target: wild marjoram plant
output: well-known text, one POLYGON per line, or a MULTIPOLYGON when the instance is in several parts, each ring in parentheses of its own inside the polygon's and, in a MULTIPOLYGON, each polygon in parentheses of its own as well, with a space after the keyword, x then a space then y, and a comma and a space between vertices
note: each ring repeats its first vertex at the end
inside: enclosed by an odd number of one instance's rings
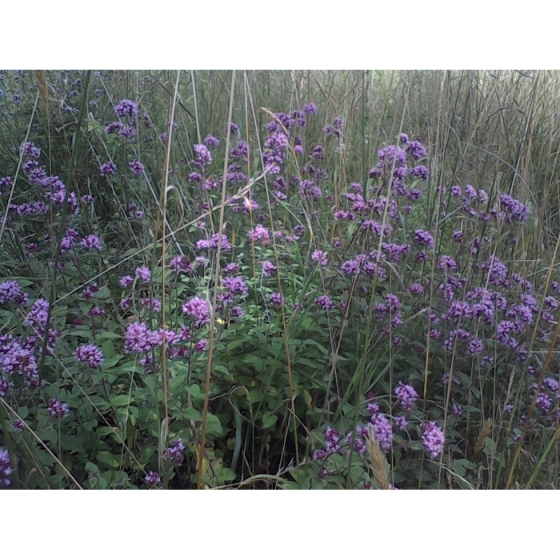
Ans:
POLYGON ((43 136, 32 125, 26 142, 19 137, 36 95, 31 73, 0 74, 3 138, 0 154, 1 261, 0 278, 0 485, 23 488, 195 488, 200 473, 205 487, 348 488, 498 488, 506 486, 509 472, 518 485, 542 480, 559 422, 560 384, 548 370, 558 317, 560 283, 527 273, 518 256, 527 244, 525 228, 532 208, 506 193, 467 185, 437 186, 430 194, 428 152, 423 144, 402 132, 378 152, 365 181, 355 176, 343 184, 340 154, 348 142, 342 117, 320 122, 320 108, 310 100, 288 113, 268 113, 262 128, 252 132, 247 124, 205 133, 195 142, 173 122, 160 123, 164 111, 153 96, 152 79, 137 83, 140 95, 113 99, 110 92, 119 90, 116 74, 94 74, 88 87, 66 75, 51 86, 62 99, 58 114, 50 107, 54 130, 80 134, 85 156, 68 169, 63 139, 43 136), (158 175, 170 126, 178 138, 170 157, 170 174, 182 201, 177 209, 170 199, 159 215, 158 175), (221 206, 225 135, 232 137, 225 179, 228 197, 221 206), (80 131, 76 126, 79 102, 87 94, 89 113, 80 131), (214 329, 210 383, 206 376, 211 325, 214 329), (216 233, 219 208, 224 212, 222 233, 216 233), (218 244, 221 249, 219 276, 214 276, 218 244), (204 450, 200 448, 202 420, 206 421, 204 450), (528 458, 513 464, 517 448, 528 458))

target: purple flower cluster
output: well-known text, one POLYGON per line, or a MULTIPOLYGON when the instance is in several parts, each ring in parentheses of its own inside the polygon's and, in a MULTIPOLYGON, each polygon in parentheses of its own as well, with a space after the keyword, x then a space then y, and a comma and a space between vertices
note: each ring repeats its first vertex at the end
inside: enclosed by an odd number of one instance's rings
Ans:
POLYGON ((197 328, 210 322, 210 307, 208 302, 204 299, 197 297, 193 297, 182 306, 182 312, 195 318, 197 328))
POLYGON ((143 173, 145 171, 145 167, 144 166, 138 159, 135 159, 129 162, 129 166, 133 174, 139 175, 143 173))
POLYGON ((396 397, 400 400, 402 408, 405 410, 411 410, 414 404, 418 399, 418 394, 414 388, 410 385, 406 385, 401 382, 400 381, 398 387, 396 387, 394 392, 396 397))
POLYGON ((414 242, 422 246, 430 247, 430 248, 434 246, 434 240, 432 235, 427 231, 420 229, 416 229, 414 237, 414 242))
POLYGON ((70 411, 68 404, 61 402, 55 399, 53 399, 50 406, 47 409, 50 414, 53 418, 62 419, 68 415, 70 411))
POLYGON ((193 163, 197 166, 202 168, 208 165, 212 162, 212 155, 207 146, 203 144, 195 144, 194 147, 195 158, 193 163))
POLYGON ((147 353, 155 346, 160 345, 162 341, 161 332, 150 330, 145 323, 136 322, 129 325, 126 330, 125 337, 125 343, 124 347, 125 353, 130 353, 134 351, 140 353, 147 353))
POLYGON ((333 303, 330 298, 326 295, 324 295, 317 298, 314 301, 314 303, 324 310, 332 309, 335 307, 333 303))
POLYGON ((392 427, 388 418, 383 413, 376 413, 371 418, 371 424, 373 427, 376 440, 378 441, 382 450, 386 451, 391 448, 393 437, 392 427))
POLYGON ((241 277, 225 277, 222 281, 224 287, 228 290, 234 295, 247 295, 249 291, 248 287, 241 277))
POLYGON ((115 107, 115 111, 119 117, 127 117, 125 116, 135 117, 138 112, 138 108, 136 103, 130 100, 124 99, 115 107))
POLYGON ((164 453, 165 460, 171 461, 182 462, 183 458, 183 453, 185 449, 185 446, 182 439, 178 438, 172 445, 172 446, 167 448, 164 453))
MULTIPOLYGON (((220 233, 212 235, 209 239, 202 239, 197 242, 196 246, 198 250, 211 249, 217 249, 220 238, 220 233)), ((221 250, 226 252, 231 250, 232 246, 229 242, 226 234, 221 234, 221 250)))
POLYGON ((99 169, 102 176, 106 176, 115 175, 117 166, 112 162, 109 162, 102 164, 99 169))
POLYGON ((81 363, 86 363, 92 368, 97 368, 103 363, 104 359, 103 353, 100 348, 93 344, 81 345, 83 346, 78 347, 74 353, 76 360, 81 363))
POLYGON ((204 140, 203 143, 209 148, 215 147, 219 146, 220 142, 218 139, 211 135, 207 135, 204 140))
POLYGON ((272 262, 268 261, 264 261, 262 264, 262 268, 263 276, 268 277, 269 277, 276 271, 276 267, 272 262))
POLYGON ((152 486, 160 483, 161 482, 161 478, 158 472, 154 471, 149 471, 145 478, 145 481, 152 486))
POLYGON ((11 463, 9 453, 6 449, 0 449, 0 482, 7 486, 9 486, 11 483, 10 477, 14 470, 11 467, 11 463))
POLYGON ((442 453, 445 442, 445 437, 443 432, 433 420, 432 422, 427 422, 424 426, 424 431, 422 438, 423 443, 430 455, 431 459, 434 459, 442 453))
POLYGON ((269 230, 260 224, 257 225, 257 226, 249 231, 247 235, 251 241, 255 241, 262 240, 264 244, 268 244, 270 241, 270 237, 269 230))
POLYGON ((81 244, 82 246, 88 249, 94 249, 101 250, 101 244, 100 240, 98 236, 92 234, 87 236, 83 239, 82 238, 81 244))
POLYGON ((4 305, 8 302, 13 302, 18 305, 26 305, 28 301, 28 294, 23 292, 18 282, 14 280, 9 280, 0 284, 0 305, 4 305))
POLYGON ((136 276, 137 279, 145 283, 149 283, 151 279, 151 272, 149 268, 147 267, 138 267, 135 272, 136 276))
POLYGON ((170 269, 176 272, 181 272, 185 274, 189 274, 193 271, 194 267, 190 261, 186 256, 182 255, 183 256, 175 256, 171 258, 169 265, 170 269))
POLYGON ((500 200, 501 206, 507 210, 507 219, 511 221, 522 222, 526 222, 529 217, 531 212, 530 208, 524 205, 518 200, 514 199, 510 196, 506 194, 500 194, 500 200))

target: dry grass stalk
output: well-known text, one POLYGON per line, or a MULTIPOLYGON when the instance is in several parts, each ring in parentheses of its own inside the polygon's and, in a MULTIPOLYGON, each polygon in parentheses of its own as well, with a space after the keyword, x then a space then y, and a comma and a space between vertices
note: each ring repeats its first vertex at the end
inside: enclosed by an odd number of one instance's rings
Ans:
POLYGON ((485 445, 485 439, 490 433, 492 426, 493 422, 491 418, 488 418, 485 425, 481 431, 476 441, 474 451, 475 454, 481 451, 485 445))
POLYGON ((46 78, 46 72, 43 70, 35 70, 35 75, 38 83, 39 91, 44 103, 47 117, 49 113, 48 104, 48 88, 46 78))
POLYGON ((379 489, 384 489, 388 490, 390 488, 389 479, 389 467, 387 461, 375 436, 374 430, 371 425, 368 430, 368 437, 366 443, 366 445, 370 459, 371 467, 379 489))

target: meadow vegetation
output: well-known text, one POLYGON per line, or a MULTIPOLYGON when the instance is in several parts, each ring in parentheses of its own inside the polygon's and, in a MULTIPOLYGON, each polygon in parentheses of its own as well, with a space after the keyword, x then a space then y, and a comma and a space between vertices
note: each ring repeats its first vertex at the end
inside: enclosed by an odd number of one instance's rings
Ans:
POLYGON ((446 489, 557 488, 559 459, 560 381, 556 345, 559 331, 560 283, 557 262, 560 229, 558 167, 558 73, 538 71, 376 72, 266 71, 4 71, 0 73, 0 488, 177 489, 204 488, 307 489, 446 489))

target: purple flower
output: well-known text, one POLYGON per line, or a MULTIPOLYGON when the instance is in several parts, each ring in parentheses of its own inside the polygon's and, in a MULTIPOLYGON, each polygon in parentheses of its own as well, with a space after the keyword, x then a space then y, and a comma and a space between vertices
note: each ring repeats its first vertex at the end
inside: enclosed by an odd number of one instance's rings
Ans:
POLYGON ((124 138, 133 139, 136 135, 137 134, 136 129, 133 128, 128 126, 126 126, 119 130, 118 134, 124 138))
POLYGON ((120 130, 123 126, 124 125, 120 122, 115 122, 111 123, 105 127, 105 133, 107 134, 111 134, 116 132, 120 130))
POLYGON ((344 274, 350 275, 354 275, 358 274, 360 270, 360 266, 357 260, 347 260, 349 261, 345 261, 341 266, 341 269, 344 274))
POLYGON ((279 307, 283 305, 284 300, 282 295, 281 294, 277 292, 273 292, 270 296, 270 301, 272 305, 279 307))
POLYGON ((137 278, 141 281, 146 282, 144 283, 149 283, 151 278, 151 272, 149 268, 147 267, 138 267, 135 273, 137 278))
POLYGON ((317 115, 318 111, 317 107, 315 103, 309 102, 310 103, 306 103, 303 107, 303 112, 308 115, 311 114, 317 115))
POLYGON ((26 142, 19 148, 25 158, 38 159, 42 151, 31 142, 26 142))
POLYGON ((405 416, 403 415, 396 415, 394 418, 395 423, 399 430, 404 430, 408 424, 408 422, 405 416))
POLYGON ((333 309, 334 305, 330 298, 326 295, 324 295, 317 298, 314 301, 315 305, 316 303, 322 310, 333 309))
MULTIPOLYGON (((220 234, 214 234, 210 239, 204 240, 199 240, 196 245, 198 250, 209 249, 217 249, 219 242, 220 238, 220 234)), ((231 245, 229 242, 226 234, 221 234, 221 250, 226 252, 231 250, 231 245)))
POLYGON ((401 405, 404 410, 411 410, 414 404, 418 398, 418 394, 412 386, 404 384, 400 381, 398 387, 396 387, 394 392, 396 397, 401 401, 401 405))
POLYGON ((83 239, 82 238, 81 245, 84 247, 88 249, 96 249, 101 250, 101 245, 99 237, 95 235, 88 235, 88 236, 83 239))
POLYGON ((14 470, 11 468, 11 464, 8 450, 4 449, 0 449, 0 482, 7 486, 9 486, 11 483, 10 477, 14 470))
POLYGON ((422 285, 418 283, 415 283, 411 285, 408 290, 411 294, 422 294, 424 293, 424 289, 422 285))
POLYGON ((172 270, 176 272, 181 272, 187 274, 191 273, 193 270, 193 266, 190 261, 186 256, 182 255, 183 256, 175 256, 170 260, 169 267, 172 270))
POLYGON ((133 277, 129 275, 122 277, 119 282, 122 288, 127 288, 133 285, 134 281, 133 277))
POLYGON ((148 484, 153 485, 157 484, 161 482, 161 479, 159 473, 155 471, 151 471, 146 475, 145 480, 148 484))
POLYGON ((468 353, 471 355, 476 355, 481 354, 484 350, 484 344, 482 340, 473 336, 469 341, 468 346, 468 353))
POLYGON ((269 230, 260 224, 258 224, 255 228, 251 229, 247 234, 250 240, 255 241, 259 240, 263 240, 263 243, 266 244, 270 242, 270 237, 269 230))
POLYGON ((415 231, 414 242, 420 245, 429 247, 433 247, 434 244, 434 240, 432 236, 429 232, 424 230, 419 229, 415 231))
POLYGON ((157 313, 161 311, 161 301, 157 298, 144 298, 140 300, 140 305, 145 308, 153 311, 157 313))
MULTIPOLYGON (((240 129, 239 126, 235 123, 231 122, 230 125, 230 129, 231 133, 235 135, 236 134, 238 133, 240 129)), ((227 126, 224 132, 227 133, 227 126)))
POLYGON ((159 343, 159 338, 154 331, 149 330, 145 323, 134 322, 127 327, 125 335, 125 343, 124 347, 125 353, 129 353, 133 351, 144 353, 148 352, 151 348, 159 343))
POLYGON ((125 99, 120 102, 115 108, 116 113, 120 117, 130 116, 132 117, 136 116, 138 112, 138 108, 136 103, 130 100, 125 99))
POLYGON ((270 277, 274 272, 276 270, 276 266, 272 263, 269 261, 264 261, 262 264, 263 275, 266 277, 270 277))
POLYGON ((48 315, 49 303, 48 301, 42 298, 37 299, 31 307, 31 309, 26 318, 25 323, 32 327, 44 327, 46 324, 48 315))
POLYGON ((320 160, 324 159, 325 154, 324 147, 320 145, 317 145, 313 150, 312 154, 315 159, 320 160))
POLYGON ((386 451, 390 449, 393 437, 392 427, 388 418, 383 413, 379 413, 371 417, 371 424, 373 427, 375 436, 382 450, 386 451))
POLYGON ((20 297, 22 292, 21 287, 17 281, 13 280, 9 280, 0 284, 0 305, 2 305, 9 301, 16 301, 20 297))
POLYGON ((452 235, 453 239, 458 243, 462 243, 463 239, 463 232, 459 230, 460 231, 455 231, 452 235))
POLYGON ((52 417, 55 418, 61 419, 68 415, 70 410, 68 405, 66 403, 62 403, 55 399, 53 399, 49 408, 47 409, 52 417))
POLYGON ((136 159, 134 160, 129 162, 129 166, 133 174, 139 175, 143 173, 145 169, 144 165, 138 160, 136 159))
POLYGON ((411 169, 410 173, 412 176, 421 178, 423 180, 427 180, 429 177, 429 171, 425 166, 421 165, 415 167, 411 169))
POLYGON ((318 262, 320 266, 326 266, 328 261, 327 258, 327 253, 323 251, 317 250, 312 253, 312 260, 318 262))
POLYGON ((455 260, 451 257, 446 255, 443 255, 440 259, 439 261, 438 268, 442 270, 448 270, 446 269, 453 270, 453 271, 457 270, 457 264, 455 260))
POLYGON ((209 150, 205 144, 201 144, 194 145, 195 158, 194 162, 196 166, 202 167, 206 166, 212 162, 212 156, 209 150))
POLYGON ((444 447, 445 439, 443 431, 437 426, 436 422, 431 422, 424 424, 424 431, 422 438, 423 443, 430 455, 431 459, 434 459, 442 453, 444 447))
POLYGON ((220 141, 216 138, 214 136, 208 135, 207 135, 203 142, 208 148, 215 147, 219 146, 220 141))
POLYGON ((249 289, 241 277, 227 277, 223 279, 223 284, 232 294, 241 295, 247 295, 249 290, 249 289))
POLYGON ((95 345, 91 344, 86 344, 88 345, 83 345, 77 348, 74 355, 77 361, 81 363, 87 363, 92 368, 97 368, 103 363, 104 359, 103 353, 101 349, 95 345))
POLYGON ((329 426, 326 429, 324 433, 325 441, 325 447, 327 452, 331 452, 334 453, 340 449, 339 441, 340 443, 340 435, 339 431, 329 426))
POLYGON ((235 318, 239 318, 244 316, 244 312, 242 308, 238 306, 235 306, 231 308, 231 317, 235 318))
POLYGON ((224 274, 235 274, 239 273, 240 269, 239 265, 236 263, 229 263, 224 269, 224 274))
POLYGON ((427 154, 426 148, 418 141, 413 141, 408 143, 406 150, 412 155, 414 159, 418 160, 424 158, 427 154))
POLYGON ((165 459, 169 461, 173 461, 182 462, 183 458, 183 453, 185 449, 185 446, 182 439, 178 438, 172 445, 165 450, 164 455, 165 459))
POLYGON ((193 297, 181 307, 184 314, 193 316, 196 320, 197 324, 201 326, 202 325, 210 322, 210 306, 206 300, 198 297, 193 297))
POLYGON ((202 339, 195 343, 195 350, 199 352, 205 352, 208 348, 208 342, 206 339, 202 339))

